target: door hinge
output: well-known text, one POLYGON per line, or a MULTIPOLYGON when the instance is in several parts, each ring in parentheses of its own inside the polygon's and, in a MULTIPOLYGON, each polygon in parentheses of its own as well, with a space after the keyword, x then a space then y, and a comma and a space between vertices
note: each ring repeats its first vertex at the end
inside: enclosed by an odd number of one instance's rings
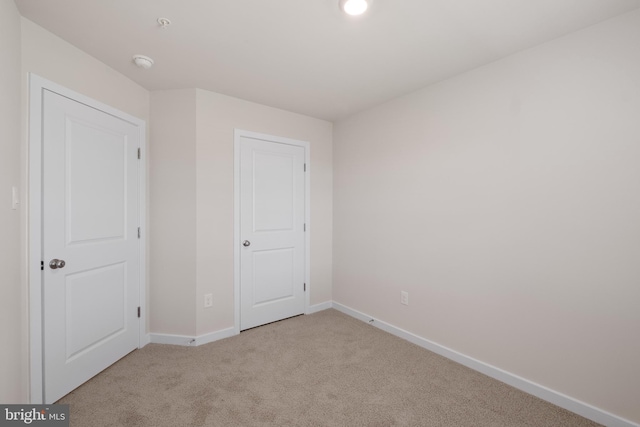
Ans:
POLYGON ((137 151, 137 158, 140 159, 141 159, 141 148, 138 148, 137 151))
POLYGON ((305 173, 307 169, 306 164, 305 162, 304 164, 304 171, 305 173))
POLYGON ((306 232, 306 223, 304 223, 303 227, 303 231, 306 232))
POLYGON ((44 261, 41 261, 41 269, 43 272, 44 268, 44 261))
POLYGON ((138 229, 137 234, 139 240, 141 236, 141 229, 139 226, 138 229))
POLYGON ((139 305, 137 308, 137 317, 140 318, 141 316, 141 308, 139 305))
POLYGON ((303 291, 306 292, 306 283, 304 283, 303 286, 303 291))

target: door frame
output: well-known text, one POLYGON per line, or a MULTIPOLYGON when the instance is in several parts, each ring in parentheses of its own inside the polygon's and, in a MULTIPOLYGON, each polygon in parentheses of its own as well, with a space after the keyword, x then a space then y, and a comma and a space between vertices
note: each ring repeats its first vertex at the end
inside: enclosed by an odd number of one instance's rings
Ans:
POLYGON ((310 274, 310 265, 311 260, 310 253, 311 230, 310 209, 310 179, 311 167, 309 142, 238 129, 234 129, 234 252, 234 334, 240 334, 240 258, 241 254, 240 233, 240 151, 241 138, 245 137, 272 142, 296 146, 304 148, 305 152, 304 196, 305 216, 304 222, 306 226, 305 237, 304 276, 306 287, 304 299, 304 313, 307 314, 310 306, 310 291, 311 287, 310 274))
MULTIPOLYGON (((29 342, 30 400, 32 404, 44 404, 43 339, 43 315, 42 290, 43 282, 41 266, 42 258, 42 241, 43 237, 42 222, 42 168, 43 164, 42 145, 43 91, 47 90, 104 112, 131 123, 139 129, 141 158, 146 159, 146 122, 128 114, 31 73, 29 77, 28 174, 28 288, 29 320, 29 342)), ((140 160, 138 172, 139 216, 138 221, 143 232, 139 241, 140 272, 139 279, 139 301, 140 307, 139 338, 138 349, 146 345, 146 240, 146 161, 140 160)))

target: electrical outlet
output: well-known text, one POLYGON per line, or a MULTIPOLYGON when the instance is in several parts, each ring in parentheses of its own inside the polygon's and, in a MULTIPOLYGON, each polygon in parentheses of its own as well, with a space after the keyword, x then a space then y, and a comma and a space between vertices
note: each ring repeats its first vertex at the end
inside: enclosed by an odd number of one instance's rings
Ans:
POLYGON ((213 297, 211 293, 204 295, 204 307, 207 308, 212 307, 213 303, 213 297))
POLYGON ((408 292, 404 291, 401 291, 401 304, 406 305, 410 304, 409 303, 409 296, 408 292))

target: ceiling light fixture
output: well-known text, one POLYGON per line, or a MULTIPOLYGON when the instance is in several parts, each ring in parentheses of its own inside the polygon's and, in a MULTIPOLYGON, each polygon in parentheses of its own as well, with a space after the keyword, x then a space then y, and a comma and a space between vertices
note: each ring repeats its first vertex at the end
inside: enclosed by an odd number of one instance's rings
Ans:
POLYGON ((361 15, 367 10, 368 6, 368 0, 340 0, 339 4, 341 9, 346 13, 353 16, 361 15))
POLYGON ((143 55, 134 55, 132 59, 135 64, 139 67, 145 69, 149 69, 154 63, 154 62, 150 57, 143 55))

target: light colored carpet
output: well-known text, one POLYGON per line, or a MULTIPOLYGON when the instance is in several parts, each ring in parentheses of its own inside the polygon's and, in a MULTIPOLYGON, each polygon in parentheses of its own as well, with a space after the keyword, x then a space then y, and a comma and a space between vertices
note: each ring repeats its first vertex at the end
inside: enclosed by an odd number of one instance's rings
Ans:
POLYGON ((531 396, 334 310, 328 310, 311 315, 293 318, 243 332, 238 336, 198 347, 183 347, 151 344, 132 353, 59 401, 70 405, 71 425, 77 427, 112 426, 142 427, 235 426, 475 426, 597 426, 593 422, 531 396))

